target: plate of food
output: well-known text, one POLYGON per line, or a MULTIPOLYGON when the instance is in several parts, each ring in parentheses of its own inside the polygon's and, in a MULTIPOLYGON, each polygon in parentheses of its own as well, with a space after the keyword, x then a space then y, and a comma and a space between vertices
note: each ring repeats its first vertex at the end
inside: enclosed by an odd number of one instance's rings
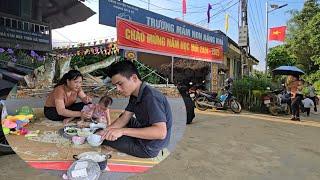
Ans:
POLYGON ((73 136, 77 135, 78 129, 77 127, 73 126, 67 126, 65 127, 64 128, 64 133, 68 135, 73 136))
POLYGON ((80 129, 76 127, 78 126, 65 126, 65 127, 58 130, 58 133, 62 136, 66 138, 71 139, 72 137, 77 135, 79 133, 77 133, 79 130, 80 129))

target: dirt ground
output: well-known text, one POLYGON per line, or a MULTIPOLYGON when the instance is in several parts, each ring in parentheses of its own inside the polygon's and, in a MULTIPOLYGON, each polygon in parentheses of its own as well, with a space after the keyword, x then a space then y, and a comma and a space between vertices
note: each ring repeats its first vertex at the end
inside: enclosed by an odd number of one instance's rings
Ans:
MULTIPOLYGON (((179 142, 175 151, 163 162, 146 173, 131 177, 128 179, 151 179, 155 180, 172 179, 236 179, 261 179, 265 180, 278 179, 298 180, 303 179, 317 180, 320 179, 320 116, 314 114, 309 118, 302 117, 303 122, 293 122, 288 120, 288 117, 276 117, 247 113, 236 114, 221 112, 198 112, 193 124, 187 126, 183 139, 179 142)), ((37 171, 27 167, 25 163, 18 160, 17 155, 0 156, 0 167, 1 179, 61 179, 48 175, 47 173, 41 174, 37 171)))

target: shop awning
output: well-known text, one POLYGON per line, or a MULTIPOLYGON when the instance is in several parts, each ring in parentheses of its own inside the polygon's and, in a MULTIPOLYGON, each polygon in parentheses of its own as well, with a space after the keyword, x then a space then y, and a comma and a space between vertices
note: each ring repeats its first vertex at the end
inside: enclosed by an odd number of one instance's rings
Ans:
POLYGON ((42 15, 43 21, 44 21, 51 24, 51 28, 54 29, 60 28, 69 25, 77 23, 83 21, 87 20, 90 17, 95 14, 95 12, 78 0, 42 0, 42 15))

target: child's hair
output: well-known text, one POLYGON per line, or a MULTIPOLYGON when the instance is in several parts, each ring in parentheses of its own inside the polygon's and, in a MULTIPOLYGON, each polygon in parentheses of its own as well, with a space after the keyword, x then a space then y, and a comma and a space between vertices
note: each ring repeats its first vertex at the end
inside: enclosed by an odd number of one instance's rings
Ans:
POLYGON ((110 106, 113 102, 112 98, 107 95, 104 95, 104 96, 100 98, 99 103, 100 104, 101 103, 106 107, 110 106))

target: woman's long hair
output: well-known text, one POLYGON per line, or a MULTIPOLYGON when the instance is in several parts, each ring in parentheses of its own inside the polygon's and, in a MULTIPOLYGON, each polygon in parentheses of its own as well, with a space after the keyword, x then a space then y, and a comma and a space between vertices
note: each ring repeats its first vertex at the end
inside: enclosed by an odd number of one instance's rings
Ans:
POLYGON ((67 85, 67 80, 74 80, 78 78, 79 77, 83 78, 83 76, 80 71, 76 70, 70 70, 69 72, 64 74, 63 76, 59 81, 54 87, 56 87, 62 85, 67 85))

